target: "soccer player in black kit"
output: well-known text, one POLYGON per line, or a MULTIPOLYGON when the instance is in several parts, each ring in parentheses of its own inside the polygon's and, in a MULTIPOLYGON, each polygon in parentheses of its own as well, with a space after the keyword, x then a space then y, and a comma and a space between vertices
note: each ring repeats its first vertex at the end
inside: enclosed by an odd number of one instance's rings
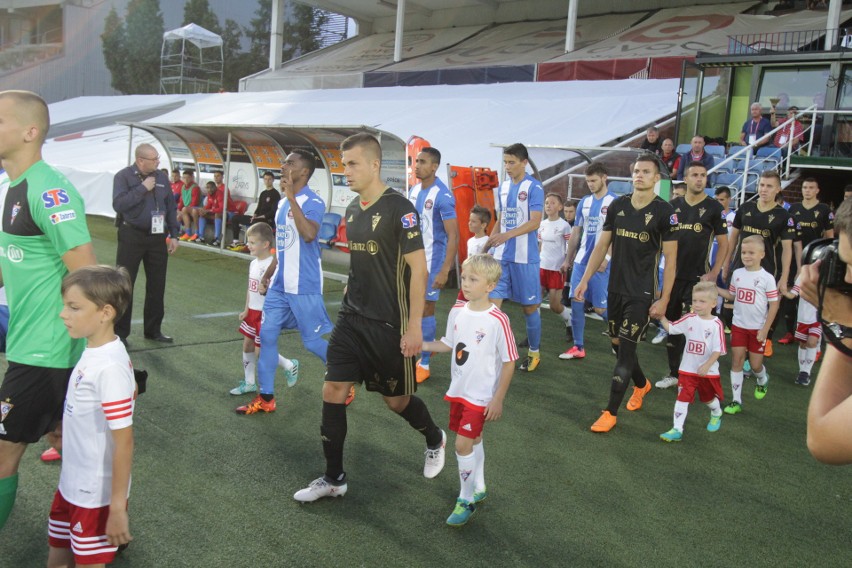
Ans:
MULTIPOLYGON (((707 182, 707 167, 701 162, 691 162, 685 169, 686 195, 670 201, 678 220, 676 230, 678 249, 675 279, 665 316, 671 322, 675 322, 686 312, 691 310, 692 289, 698 281, 715 282, 721 269, 728 245, 726 223, 724 219, 722 205, 704 192, 707 182), (714 265, 709 265, 710 252, 715 238, 719 247, 714 265)), ((659 389, 678 385, 678 371, 682 357, 685 339, 684 335, 676 334, 667 336, 666 344, 670 373, 655 384, 659 389)))
POLYGON ((384 185, 381 180, 381 146, 374 136, 363 133, 350 136, 341 143, 344 174, 351 190, 359 195, 346 209, 347 234, 351 256, 348 283, 336 325, 330 337, 327 355, 327 370, 324 384, 321 435, 326 464, 325 474, 294 494, 296 501, 311 502, 323 497, 343 496, 348 488, 343 465, 343 447, 347 431, 346 407, 344 402, 354 382, 364 383, 367 390, 380 392, 388 407, 425 436, 427 445, 424 477, 436 477, 443 467, 446 435, 433 421, 424 402, 416 396, 415 355, 420 353, 422 341, 421 320, 424 308, 427 271, 419 220, 415 208, 404 195, 384 185))
MULTIPOLYGON (((801 266, 801 256, 802 250, 815 240, 821 238, 834 238, 833 222, 834 216, 828 204, 820 202, 818 198, 819 188, 817 180, 813 178, 806 178, 802 183, 802 201, 791 205, 788 211, 796 224, 797 238, 794 242, 794 251, 795 265, 791 267, 788 281, 788 285, 792 285, 795 279, 796 274, 801 266)), ((796 324, 796 308, 798 300, 791 300, 785 297, 781 301, 779 316, 785 318, 788 332, 778 343, 785 344, 795 341, 793 334, 796 324)))
POLYGON ((659 165, 655 156, 646 154, 639 156, 633 166, 633 193, 617 198, 608 209, 601 234, 588 262, 586 270, 575 292, 577 301, 584 301, 584 294, 589 280, 603 260, 608 248, 612 243, 611 268, 608 295, 608 325, 613 348, 617 354, 617 362, 613 374, 608 406, 590 429, 594 432, 609 432, 616 424, 618 410, 631 380, 634 384, 634 391, 627 404, 627 409, 633 411, 641 409, 645 394, 652 388, 638 363, 637 344, 647 326, 650 317, 658 319, 665 314, 675 276, 677 249, 677 217, 672 206, 654 193, 654 187, 660 179, 659 165), (660 298, 654 302, 654 294, 657 289, 657 270, 661 251, 665 258, 664 281, 660 298))

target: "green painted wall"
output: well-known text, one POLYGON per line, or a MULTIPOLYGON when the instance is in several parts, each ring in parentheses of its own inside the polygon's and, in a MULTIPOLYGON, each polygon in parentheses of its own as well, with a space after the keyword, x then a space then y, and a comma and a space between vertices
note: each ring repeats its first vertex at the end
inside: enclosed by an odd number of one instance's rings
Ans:
POLYGON ((751 83, 754 70, 753 66, 739 67, 734 69, 733 83, 727 139, 729 141, 738 143, 743 124, 749 115, 751 83))

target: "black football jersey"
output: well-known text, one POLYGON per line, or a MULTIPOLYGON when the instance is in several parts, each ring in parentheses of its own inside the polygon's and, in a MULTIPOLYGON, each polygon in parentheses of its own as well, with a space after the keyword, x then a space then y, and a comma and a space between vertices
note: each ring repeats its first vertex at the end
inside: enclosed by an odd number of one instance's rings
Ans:
POLYGON ((609 291, 623 295, 653 299, 658 283, 658 267, 663 242, 676 240, 677 216, 669 203, 657 196, 648 205, 637 211, 633 206, 631 201, 632 193, 615 199, 608 209, 603 227, 603 231, 611 231, 612 257, 609 285, 609 291))
POLYGON ((404 255, 424 248, 418 215, 414 207, 406 197, 391 188, 387 188, 380 198, 366 208, 362 208, 359 198, 354 199, 346 209, 346 231, 351 257, 348 283, 341 310, 385 323, 401 330, 405 329, 409 316, 409 294, 410 270, 404 259, 404 255))
POLYGON ((710 252, 716 235, 727 235, 727 227, 723 214, 722 206, 715 200, 710 198, 705 198, 698 204, 691 207, 684 197, 680 197, 673 200, 671 204, 677 216, 678 224, 675 228, 678 242, 677 269, 676 278, 691 281, 697 281, 710 270, 710 252))
POLYGON ((760 265, 778 281, 781 275, 782 240, 795 240, 796 236, 795 222, 789 212, 780 205, 776 205, 773 209, 763 212, 759 209, 756 201, 750 201, 743 204, 737 211, 732 225, 740 231, 733 258, 731 272, 743 266, 740 254, 741 243, 744 238, 751 235, 758 235, 763 237, 767 251, 760 265))
POLYGON ((796 203, 790 206, 789 212, 793 218, 796 225, 798 240, 801 240, 803 248, 811 242, 822 237, 825 231, 832 230, 834 217, 829 206, 824 203, 819 203, 810 209, 808 209, 801 203, 796 203))

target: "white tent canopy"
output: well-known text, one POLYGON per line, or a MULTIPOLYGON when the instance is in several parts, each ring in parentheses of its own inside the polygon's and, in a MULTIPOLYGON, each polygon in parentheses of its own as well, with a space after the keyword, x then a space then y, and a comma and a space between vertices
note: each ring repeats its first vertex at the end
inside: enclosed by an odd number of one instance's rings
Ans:
MULTIPOLYGON (((254 125, 311 125, 364 124, 406 140, 412 135, 422 136, 442 152, 444 163, 467 166, 484 166, 500 171, 501 153, 490 144, 516 141, 538 145, 569 146, 600 146, 676 112, 678 80, 623 80, 414 87, 398 87, 312 91, 249 92, 186 96, 186 106, 146 121, 155 124, 220 125, 249 128, 254 125)), ((44 149, 45 160, 58 166, 83 191, 89 213, 112 215, 111 186, 102 182, 128 163, 129 128, 118 125, 49 140, 44 149)), ((63 112, 78 119, 85 110, 74 111, 74 104, 97 116, 100 110, 87 96, 63 102, 63 112)), ((134 128, 132 147, 142 142, 156 142, 151 135, 134 128)), ((151 94, 150 107, 162 97, 151 94)))
POLYGON ((188 41, 200 49, 212 47, 223 46, 223 39, 218 35, 194 23, 190 23, 180 28, 165 32, 163 35, 163 41, 172 40, 183 40, 188 41))

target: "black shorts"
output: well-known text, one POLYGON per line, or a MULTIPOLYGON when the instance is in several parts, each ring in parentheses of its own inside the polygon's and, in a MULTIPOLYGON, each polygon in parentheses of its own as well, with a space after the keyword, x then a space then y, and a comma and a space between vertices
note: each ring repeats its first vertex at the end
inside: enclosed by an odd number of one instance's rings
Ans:
POLYGON ((387 324, 349 313, 340 313, 330 337, 327 354, 327 370, 325 380, 333 382, 356 382, 364 384, 367 390, 378 392, 385 396, 391 397, 411 395, 416 392, 415 369, 415 357, 403 357, 400 348, 400 330, 387 324))
POLYGON ((73 369, 61 369, 32 366, 10 362, 0 390, 0 439, 10 442, 31 444, 36 442, 44 435, 53 431, 62 418, 65 397, 70 376, 73 369))
POLYGON ((631 341, 637 343, 643 334, 649 322, 649 310, 654 300, 650 298, 646 298, 627 296, 621 294, 610 292, 607 298, 607 309, 609 334, 611 338, 617 338, 631 341))
POLYGON ((674 322, 682 317, 684 313, 688 313, 691 309, 692 291, 698 281, 692 281, 680 279, 675 279, 671 290, 670 299, 666 309, 665 316, 670 322, 674 322))

